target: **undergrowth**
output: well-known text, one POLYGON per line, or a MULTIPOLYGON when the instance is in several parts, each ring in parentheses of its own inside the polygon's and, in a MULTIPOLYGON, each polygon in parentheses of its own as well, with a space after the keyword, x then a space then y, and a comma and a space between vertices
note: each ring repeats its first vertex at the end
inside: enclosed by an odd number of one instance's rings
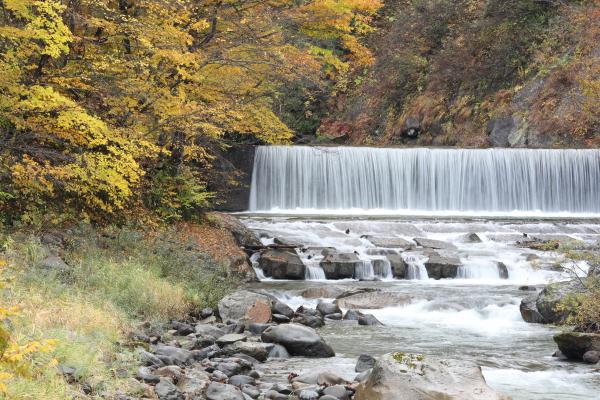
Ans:
POLYGON ((2 244, 1 256, 7 260, 7 273, 10 279, 4 290, 1 306, 15 307, 16 313, 4 322, 11 341, 18 343, 51 340, 57 344, 50 354, 33 354, 27 359, 28 363, 56 361, 30 374, 7 376, 4 383, 0 371, 0 380, 8 390, 1 397, 13 399, 62 399, 85 398, 121 392, 142 397, 143 387, 132 377, 139 363, 133 351, 122 345, 127 343, 128 333, 135 330, 139 323, 149 321, 155 323, 184 318, 204 307, 212 306, 236 284, 233 278, 222 278, 222 271, 210 258, 195 249, 192 243, 179 241, 174 228, 148 232, 126 228, 109 228, 99 231, 87 226, 81 226, 64 233, 47 236, 14 232, 0 237, 2 244), (45 259, 56 254, 66 261, 68 268, 64 270, 40 267, 45 259))

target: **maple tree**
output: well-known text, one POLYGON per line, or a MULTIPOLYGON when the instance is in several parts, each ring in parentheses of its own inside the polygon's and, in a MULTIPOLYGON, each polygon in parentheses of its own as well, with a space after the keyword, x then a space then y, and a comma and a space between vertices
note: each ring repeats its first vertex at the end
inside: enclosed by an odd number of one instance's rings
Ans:
POLYGON ((299 2, 288 0, 169 0, 3 0, 0 33, 0 183, 0 208, 26 220, 36 220, 50 203, 54 209, 96 220, 144 204, 166 218, 179 218, 207 205, 213 195, 205 190, 212 158, 211 145, 224 146, 224 136, 251 137, 265 143, 288 143, 295 133, 274 112, 273 102, 286 87, 300 81, 310 81, 317 87, 339 78, 350 69, 368 66, 373 60, 358 38, 372 30, 371 18, 383 4, 377 0, 319 0, 299 2))

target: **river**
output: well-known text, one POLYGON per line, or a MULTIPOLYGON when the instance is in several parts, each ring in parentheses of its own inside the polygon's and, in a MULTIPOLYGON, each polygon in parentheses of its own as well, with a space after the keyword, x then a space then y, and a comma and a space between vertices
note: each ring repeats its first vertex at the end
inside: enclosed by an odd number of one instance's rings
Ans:
MULTIPOLYGON (((327 361, 327 367, 353 379, 353 367, 359 354, 366 353, 376 356, 393 351, 411 352, 451 359, 469 360, 482 366, 485 378, 490 386, 517 399, 592 399, 600 390, 600 378, 590 365, 563 361, 551 356, 557 348, 551 338, 558 328, 546 325, 525 323, 521 318, 519 304, 522 298, 532 293, 519 288, 524 285, 537 286, 567 278, 555 268, 562 261, 558 253, 523 249, 516 244, 524 233, 531 237, 571 239, 591 243, 600 238, 600 224, 595 220, 441 218, 361 217, 271 216, 247 214, 241 217, 243 222, 261 236, 263 243, 272 243, 274 239, 307 247, 333 247, 340 251, 354 251, 367 262, 381 258, 365 235, 381 235, 406 238, 423 237, 446 241, 456 246, 456 253, 463 264, 463 279, 427 279, 397 280, 384 277, 375 282, 319 280, 291 281, 264 279, 258 286, 269 291, 294 308, 303 305, 315 306, 318 300, 304 298, 299 294, 307 287, 336 284, 351 287, 374 287, 406 293, 412 298, 410 304, 374 310, 363 310, 375 315, 385 326, 359 326, 345 322, 330 322, 320 329, 321 334, 337 353, 336 359, 327 361), (501 280, 496 264, 499 260, 507 266, 510 278, 501 280), (465 241, 465 236, 475 232, 482 241, 476 244, 465 241)), ((310 360, 294 360, 294 368, 315 368, 310 360)), ((307 264, 318 265, 319 258, 316 254, 308 260, 307 252, 299 253, 307 264)))

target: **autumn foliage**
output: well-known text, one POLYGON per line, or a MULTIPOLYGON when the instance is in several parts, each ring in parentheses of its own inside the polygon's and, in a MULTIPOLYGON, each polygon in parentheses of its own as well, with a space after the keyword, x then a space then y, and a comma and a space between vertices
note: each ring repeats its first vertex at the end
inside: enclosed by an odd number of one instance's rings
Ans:
POLYGON ((288 143, 294 132, 284 124, 272 105, 286 87, 302 81, 317 87, 334 84, 348 72, 371 64, 372 57, 360 38, 372 30, 371 19, 382 5, 379 0, 318 0, 297 2, 292 0, 46 0, 2 0, 0 18, 0 212, 11 221, 39 222, 47 219, 76 218, 99 220, 144 209, 167 219, 178 219, 208 205, 212 196, 206 189, 213 147, 225 146, 225 137, 248 138, 267 143, 288 143))

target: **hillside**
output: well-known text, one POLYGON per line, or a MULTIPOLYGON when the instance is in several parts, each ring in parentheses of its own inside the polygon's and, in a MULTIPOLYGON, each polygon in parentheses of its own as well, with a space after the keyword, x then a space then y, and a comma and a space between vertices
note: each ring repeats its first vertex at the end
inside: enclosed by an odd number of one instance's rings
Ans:
POLYGON ((376 60, 375 65, 366 72, 353 77, 354 86, 331 101, 330 115, 323 122, 318 133, 356 144, 405 144, 458 146, 565 147, 598 145, 600 122, 600 4, 596 1, 511 0, 507 1, 491 0, 433 0, 411 1, 395 0, 386 2, 378 20, 378 31, 370 37, 370 47, 376 60))

